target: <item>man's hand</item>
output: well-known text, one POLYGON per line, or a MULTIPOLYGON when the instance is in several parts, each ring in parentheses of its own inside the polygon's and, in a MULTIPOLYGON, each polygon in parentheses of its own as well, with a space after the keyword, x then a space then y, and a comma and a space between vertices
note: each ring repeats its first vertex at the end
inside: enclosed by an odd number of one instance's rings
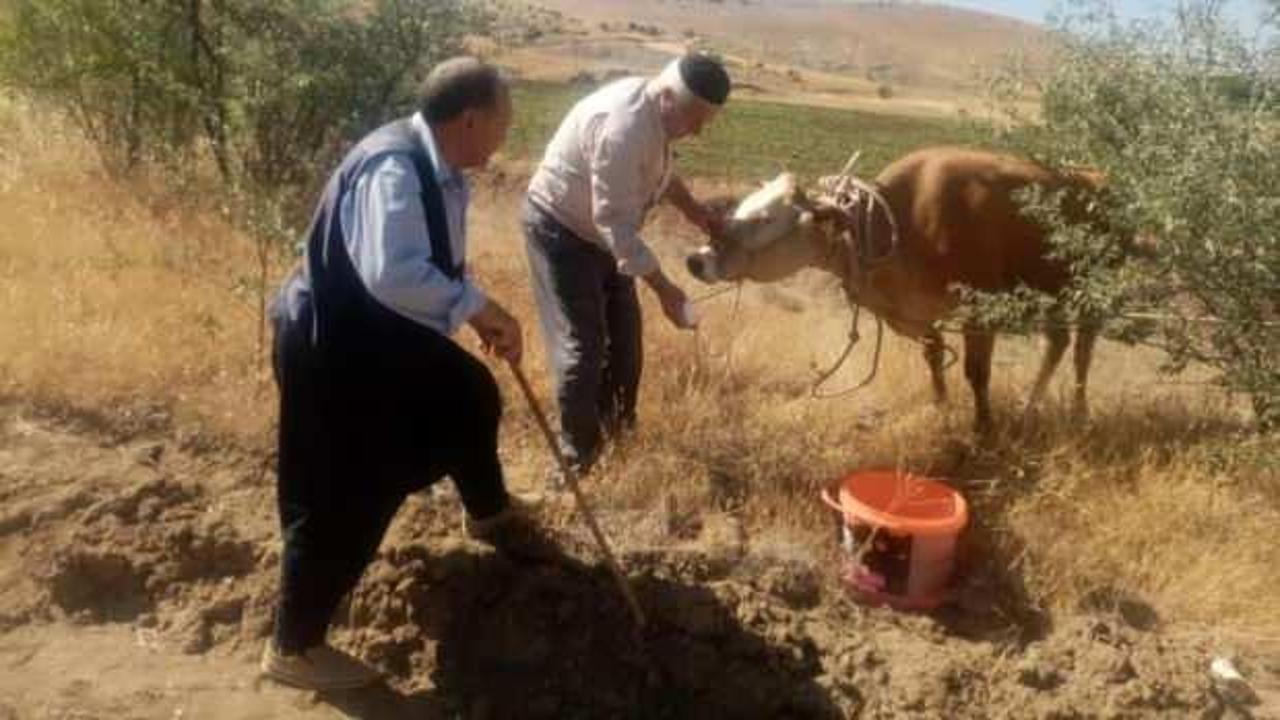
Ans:
POLYGON ((665 196, 682 214, 690 223, 696 226, 712 239, 722 233, 724 229, 724 218, 721 212, 706 204, 700 202, 693 196, 684 183, 678 176, 673 176, 669 182, 665 196))
POLYGON ((660 268, 643 277, 645 281, 657 295, 665 316, 676 327, 682 329, 691 329, 696 326, 685 316, 685 307, 687 303, 687 297, 683 291, 668 279, 660 268))
POLYGON ((486 352, 497 356, 514 364, 519 364, 522 357, 522 331, 518 321, 493 300, 486 300, 485 305, 468 322, 477 333, 486 352))

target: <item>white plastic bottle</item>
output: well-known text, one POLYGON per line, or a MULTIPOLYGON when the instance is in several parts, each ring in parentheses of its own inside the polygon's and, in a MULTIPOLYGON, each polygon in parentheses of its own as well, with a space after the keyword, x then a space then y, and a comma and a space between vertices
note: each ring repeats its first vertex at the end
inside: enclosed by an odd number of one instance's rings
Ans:
POLYGON ((681 320, 683 327, 690 329, 698 327, 699 318, 696 309, 691 300, 685 300, 681 310, 681 320))

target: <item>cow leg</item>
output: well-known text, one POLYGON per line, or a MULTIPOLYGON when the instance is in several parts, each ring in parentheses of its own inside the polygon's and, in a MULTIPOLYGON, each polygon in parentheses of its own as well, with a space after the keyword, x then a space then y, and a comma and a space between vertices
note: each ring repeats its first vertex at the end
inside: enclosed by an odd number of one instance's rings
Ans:
POLYGON ((989 397, 989 387, 991 366, 995 337, 992 331, 969 326, 965 331, 965 374, 973 392, 975 407, 975 430, 984 435, 991 429, 992 425, 989 397))
POLYGON ((1075 380, 1073 415, 1077 421, 1083 421, 1087 419, 1089 413, 1087 401, 1087 383, 1093 355, 1093 350, 1100 331, 1100 324, 1094 320, 1082 320, 1076 334, 1074 350, 1075 380))
POLYGON ((923 355, 930 371, 935 402, 940 405, 945 404, 947 400, 947 391, 944 373, 944 365, 946 350, 941 334, 935 326, 927 332, 923 339, 923 355))
POLYGON ((1029 420, 1042 399, 1054 373, 1059 365, 1071 340, 1070 331, 1058 313, 1051 314, 1045 329, 1046 337, 1048 342, 1037 377, 1029 396, 1024 412, 1024 421, 1029 420))

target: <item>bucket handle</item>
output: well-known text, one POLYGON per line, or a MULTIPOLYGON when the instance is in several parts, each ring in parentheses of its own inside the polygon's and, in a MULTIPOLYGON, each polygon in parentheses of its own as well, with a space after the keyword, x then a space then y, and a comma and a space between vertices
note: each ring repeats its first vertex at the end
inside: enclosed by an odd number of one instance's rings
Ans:
MULTIPOLYGON (((824 488, 819 494, 822 502, 840 514, 841 518, 844 522, 851 522, 850 515, 845 508, 836 498, 832 493, 831 488, 824 488)), ((881 524, 882 529, 892 532, 902 532, 896 526, 890 523, 881 524)))
POLYGON ((838 512, 843 516, 845 512, 844 507, 831 495, 831 488, 824 488, 820 493, 821 500, 827 505, 838 512))

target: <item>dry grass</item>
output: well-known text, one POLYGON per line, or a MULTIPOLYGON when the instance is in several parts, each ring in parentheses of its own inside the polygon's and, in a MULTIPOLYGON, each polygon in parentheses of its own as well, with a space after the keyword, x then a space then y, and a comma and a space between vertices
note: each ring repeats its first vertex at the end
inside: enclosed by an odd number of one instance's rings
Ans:
MULTIPOLYGON (((826 557, 831 521, 815 498, 817 488, 852 468, 889 465, 951 477, 975 508, 968 572, 990 590, 984 597, 1014 619, 1133 600, 1175 627, 1280 635, 1280 572, 1271 538, 1280 521, 1276 471, 1247 452, 1252 442, 1231 402, 1202 386, 1164 385, 1150 353, 1104 344, 1094 376, 1094 418, 1088 429, 1075 428, 1065 417, 1066 373, 1034 429, 1007 428, 986 444, 970 437, 969 396, 956 367, 950 373, 954 403, 943 411, 931 407, 922 362, 913 343, 889 337, 877 383, 858 394, 831 402, 808 397, 812 368, 836 356, 847 318, 827 282, 803 276, 784 287, 723 295, 704 304, 704 327, 697 336, 671 330, 646 296, 647 375, 642 397, 641 430, 611 453, 591 487, 601 507, 658 513, 664 507, 739 514, 747 522, 755 551, 820 561, 826 557)), ((186 203, 158 212, 155 186, 112 182, 96 171, 92 155, 73 133, 32 109, 0 107, 0 149, 5 158, 0 188, 0 385, 8 394, 110 413, 119 407, 161 406, 179 419, 258 446, 268 445, 275 396, 258 352, 259 319, 254 246, 209 208, 186 203)), ((516 219, 520 183, 485 183, 476 196, 472 262, 487 287, 533 329, 532 307, 516 219)), ((496 370, 508 400, 503 449, 513 486, 536 487, 551 462, 506 372, 496 370)), ((998 350, 994 395, 998 417, 1012 418, 1036 365, 1034 340, 1005 340, 998 350)), ((699 290, 675 262, 688 233, 674 218, 664 214, 651 233, 686 286, 699 290)), ((530 330, 530 372, 541 396, 549 400, 540 344, 530 330)), ((862 348, 836 382, 850 382, 867 366, 870 351, 862 348)))
POLYGON ((247 438, 269 424, 267 373, 259 354, 259 266, 252 241, 234 231, 213 207, 195 205, 159 181, 116 182, 99 171, 92 150, 70 129, 49 115, 10 107, 0 131, 6 160, 0 187, 0 279, 0 387, 9 393, 118 412, 139 412, 157 406, 247 438))

